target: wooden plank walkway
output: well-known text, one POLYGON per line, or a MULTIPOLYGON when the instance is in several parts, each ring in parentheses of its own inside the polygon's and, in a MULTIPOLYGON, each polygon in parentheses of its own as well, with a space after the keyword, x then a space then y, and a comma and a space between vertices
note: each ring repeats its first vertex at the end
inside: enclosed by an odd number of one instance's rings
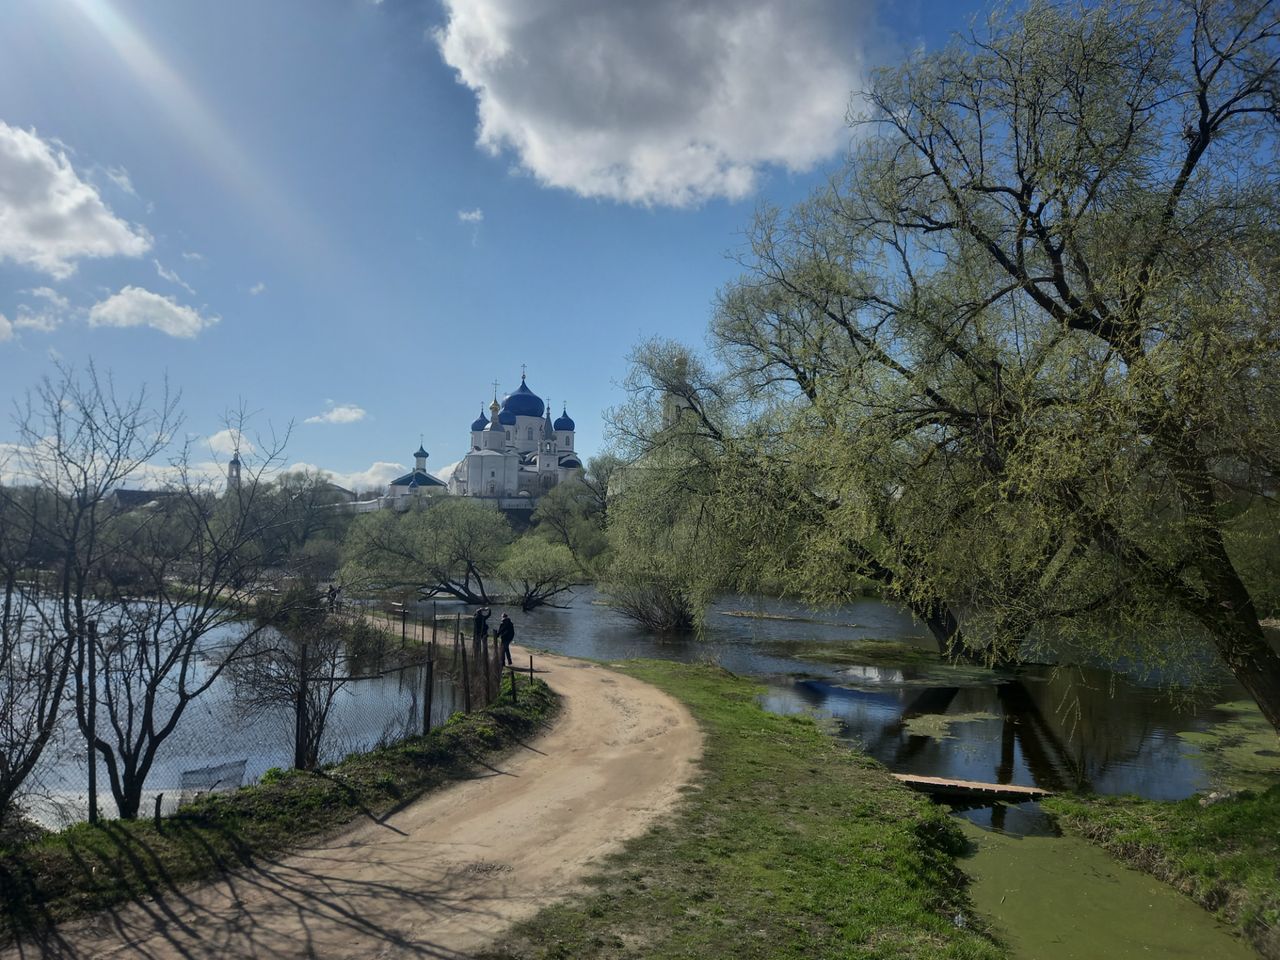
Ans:
POLYGON ((1011 800, 1016 802, 1040 799, 1051 795, 1051 791, 1033 787, 1010 784, 1002 784, 895 773, 894 778, 915 790, 941 796, 979 800, 1011 800))

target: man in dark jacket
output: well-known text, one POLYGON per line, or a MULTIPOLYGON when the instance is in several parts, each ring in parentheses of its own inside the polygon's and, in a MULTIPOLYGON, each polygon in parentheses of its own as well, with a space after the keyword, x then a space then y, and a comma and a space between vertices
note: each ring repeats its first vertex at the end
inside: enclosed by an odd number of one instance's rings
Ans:
POLYGON ((501 650, 503 657, 503 662, 508 665, 513 665, 510 649, 510 645, 514 637, 514 624, 505 612, 501 618, 497 632, 497 636, 501 643, 501 650))

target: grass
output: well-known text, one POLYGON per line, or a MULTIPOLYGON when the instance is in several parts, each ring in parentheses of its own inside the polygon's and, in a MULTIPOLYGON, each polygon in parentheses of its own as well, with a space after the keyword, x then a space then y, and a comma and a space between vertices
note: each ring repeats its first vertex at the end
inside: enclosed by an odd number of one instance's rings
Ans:
POLYGON ((701 777, 671 821, 630 842, 603 865, 588 894, 546 910, 517 928, 491 958, 769 958, 993 958, 1005 956, 972 914, 955 861, 965 842, 942 810, 896 783, 882 766, 830 740, 811 719, 767 714, 756 704, 760 687, 714 668, 645 660, 620 668, 677 696, 689 706, 706 734, 701 777))
POLYGON ((1280 959, 1280 783, 1261 793, 1246 792, 1202 807, 1197 797, 1175 802, 1146 801, 1133 798, 1093 797, 1087 799, 1056 797, 1043 804, 1058 815, 1063 825, 1104 846, 1112 855, 1175 886, 1245 934, 1264 957, 1280 959))
POLYGON ((81 824, 0 851, 0 942, 26 931, 44 931, 60 920, 144 896, 153 896, 251 864, 255 859, 324 835, 363 816, 380 817, 415 800, 428 791, 469 774, 481 760, 516 744, 535 731, 558 710, 558 697, 541 681, 520 689, 518 705, 505 698, 481 713, 456 715, 431 733, 349 758, 316 772, 270 771, 261 783, 230 793, 205 796, 157 826, 151 821, 105 821, 97 826, 81 824))

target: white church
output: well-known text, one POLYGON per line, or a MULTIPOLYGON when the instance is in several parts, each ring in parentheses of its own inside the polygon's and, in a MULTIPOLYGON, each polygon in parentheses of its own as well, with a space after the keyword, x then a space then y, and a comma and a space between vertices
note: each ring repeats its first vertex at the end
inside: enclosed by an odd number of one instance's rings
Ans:
POLYGON ((452 473, 448 485, 450 494, 496 500, 504 508, 530 507, 539 496, 558 484, 581 472, 582 464, 574 449, 574 423, 565 410, 553 423, 549 406, 530 389, 523 374, 520 386, 499 403, 495 395, 487 418, 482 411, 472 425, 469 451, 452 473))

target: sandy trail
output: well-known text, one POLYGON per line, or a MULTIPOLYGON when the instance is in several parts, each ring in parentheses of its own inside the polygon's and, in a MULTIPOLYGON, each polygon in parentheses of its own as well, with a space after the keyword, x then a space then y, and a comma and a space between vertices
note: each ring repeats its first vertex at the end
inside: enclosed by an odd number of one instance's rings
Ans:
POLYGON ((61 927, 0 953, 0 957, 317 958, 466 957, 495 940, 511 923, 574 891, 594 860, 641 832, 672 807, 694 774, 702 743, 697 724, 681 704, 651 686, 596 665, 542 654, 538 661, 552 687, 563 697, 563 712, 548 731, 485 774, 429 795, 380 821, 365 821, 333 838, 206 885, 153 901, 129 904, 61 927))

